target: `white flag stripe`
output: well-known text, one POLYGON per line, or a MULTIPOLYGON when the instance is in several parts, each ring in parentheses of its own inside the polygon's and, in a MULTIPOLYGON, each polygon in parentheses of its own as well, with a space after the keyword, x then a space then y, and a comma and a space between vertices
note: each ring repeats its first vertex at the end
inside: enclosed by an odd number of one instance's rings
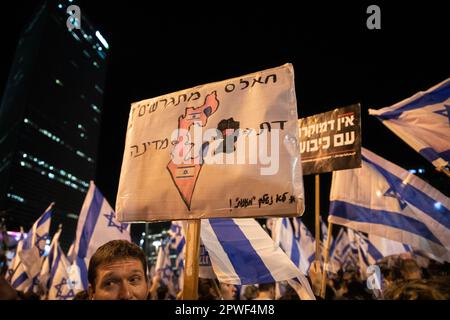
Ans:
POLYGON ((431 252, 439 258, 448 260, 450 256, 449 252, 450 246, 450 199, 417 177, 405 170, 387 161, 363 148, 362 155, 362 168, 334 172, 332 186, 330 194, 330 212, 329 221, 335 223, 344 225, 348 227, 410 245, 416 248, 431 252))
POLYGON ((449 114, 450 108, 450 77, 424 92, 420 92, 411 97, 391 106, 377 110, 369 109, 369 114, 376 116, 392 131, 423 156, 437 167, 447 166, 450 159, 450 118, 449 114))
POLYGON ((210 219, 208 220, 202 220, 202 239, 210 255, 214 271, 220 281, 237 285, 248 284, 267 283, 285 280, 295 278, 299 280, 302 285, 303 297, 307 296, 310 299, 315 299, 308 282, 301 272, 292 262, 289 258, 274 242, 255 219, 210 219))
POLYGON ((81 279, 83 283, 83 288, 87 290, 87 269, 90 258, 100 246, 112 240, 124 240, 131 241, 130 232, 130 225, 118 221, 115 213, 107 201, 96 186, 92 180, 80 213, 78 222, 72 262, 77 266, 73 269, 79 268, 81 279))
POLYGON ((219 241, 208 220, 202 218, 201 223, 201 231, 202 239, 209 253, 210 258, 212 263, 212 267, 219 280, 222 282, 231 284, 240 285, 241 283, 240 279, 222 246, 221 246, 219 241))

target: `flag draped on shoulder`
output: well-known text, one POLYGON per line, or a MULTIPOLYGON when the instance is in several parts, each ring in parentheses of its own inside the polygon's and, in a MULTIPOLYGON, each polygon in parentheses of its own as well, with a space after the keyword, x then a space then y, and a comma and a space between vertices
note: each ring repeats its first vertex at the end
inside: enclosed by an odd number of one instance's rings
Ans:
POLYGON ((100 246, 112 240, 124 240, 131 241, 130 234, 130 226, 126 223, 122 223, 117 220, 116 214, 95 184, 91 180, 90 186, 85 198, 79 217, 76 233, 76 237, 71 255, 71 259, 74 265, 74 274, 79 274, 83 289, 87 290, 87 269, 90 258, 100 246))
POLYGON ((330 222, 406 244, 418 249, 429 252, 443 260, 450 261, 450 199, 437 190, 409 172, 363 148, 362 155, 362 168, 333 172, 333 177, 330 195, 330 214, 328 218, 330 222))
POLYGON ((220 281, 226 283, 237 285, 267 283, 281 281, 296 278, 299 280, 302 287, 302 299, 315 299, 308 282, 304 276, 283 251, 274 242, 255 219, 203 219, 201 223, 201 238, 210 256, 214 271, 220 281))
POLYGON ((384 123, 387 127, 438 168, 448 166, 450 158, 450 79, 449 78, 424 92, 420 92, 411 97, 391 106, 377 110, 369 109, 369 114, 374 115, 384 123))

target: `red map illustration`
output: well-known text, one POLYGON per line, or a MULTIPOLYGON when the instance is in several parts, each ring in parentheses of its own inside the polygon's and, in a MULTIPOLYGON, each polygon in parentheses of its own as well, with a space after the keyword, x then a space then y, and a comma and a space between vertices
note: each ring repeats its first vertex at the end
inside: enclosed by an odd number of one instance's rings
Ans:
MULTIPOLYGON (((171 177, 181 196, 188 209, 190 210, 192 197, 199 174, 202 166, 202 162, 189 164, 175 164, 172 159, 168 164, 167 168, 170 173, 171 177)), ((186 108, 184 115, 181 115, 178 120, 178 129, 179 129, 185 129, 187 133, 193 125, 197 125, 203 127, 207 124, 208 118, 217 111, 219 104, 216 93, 215 91, 205 97, 205 100, 203 105, 197 108, 191 107, 186 108)), ((182 136, 180 130, 175 145, 182 143, 182 149, 189 151, 193 149, 195 143, 189 142, 189 135, 182 136)))

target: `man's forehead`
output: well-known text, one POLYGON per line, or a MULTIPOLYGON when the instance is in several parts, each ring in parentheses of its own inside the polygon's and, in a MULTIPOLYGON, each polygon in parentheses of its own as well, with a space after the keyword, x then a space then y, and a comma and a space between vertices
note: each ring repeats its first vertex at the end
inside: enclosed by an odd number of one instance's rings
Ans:
POLYGON ((104 272, 127 269, 131 271, 132 270, 140 271, 144 272, 142 264, 140 260, 134 259, 119 259, 121 260, 116 260, 109 262, 101 264, 98 268, 99 273, 100 272, 104 272))

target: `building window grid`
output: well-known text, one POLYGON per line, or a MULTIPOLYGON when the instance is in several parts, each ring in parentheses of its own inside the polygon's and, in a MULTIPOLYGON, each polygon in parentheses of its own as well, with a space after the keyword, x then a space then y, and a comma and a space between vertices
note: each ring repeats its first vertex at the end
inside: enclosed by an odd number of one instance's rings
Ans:
POLYGON ((37 158, 32 155, 22 152, 20 152, 21 157, 26 160, 20 160, 20 165, 41 174, 42 175, 46 175, 48 179, 56 180, 59 182, 71 187, 76 190, 79 190, 86 193, 88 186, 89 188, 89 183, 83 180, 78 178, 70 173, 62 169, 58 169, 42 160, 37 158), (35 167, 31 162, 37 164, 40 168, 35 167), (42 168, 47 169, 43 170, 42 168))
POLYGON ((41 128, 37 125, 28 119, 26 117, 23 122, 29 125, 38 131, 42 134, 54 141, 62 145, 79 156, 80 157, 86 160, 91 163, 94 163, 94 160, 90 157, 86 155, 82 152, 78 150, 76 150, 71 146, 70 145, 65 143, 64 141, 47 130, 41 128))

